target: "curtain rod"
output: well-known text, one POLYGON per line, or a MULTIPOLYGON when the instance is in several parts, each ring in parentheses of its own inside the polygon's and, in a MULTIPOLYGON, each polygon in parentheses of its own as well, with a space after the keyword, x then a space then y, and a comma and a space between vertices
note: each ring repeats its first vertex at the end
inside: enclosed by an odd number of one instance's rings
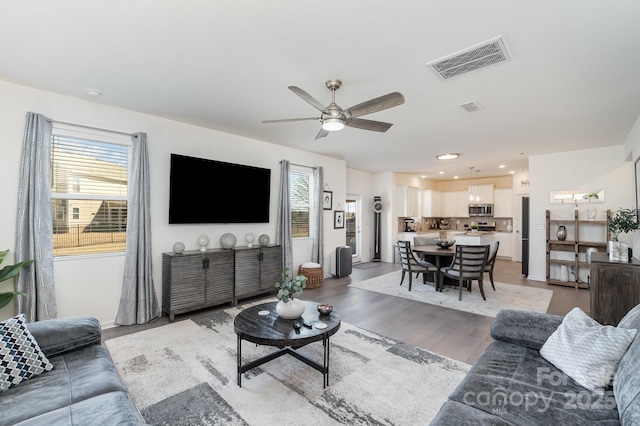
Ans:
MULTIPOLYGON (((291 165, 302 167, 309 168, 314 168, 314 166, 312 166, 300 164, 289 162, 290 166, 291 165)), ((282 161, 288 161, 286 160, 281 160, 280 163, 284 162, 282 161)))
POLYGON ((50 121, 53 123, 68 125, 85 128, 95 130, 113 133, 131 136, 133 136, 136 134, 124 132, 107 129, 90 126, 73 123, 59 121, 51 119, 50 121))

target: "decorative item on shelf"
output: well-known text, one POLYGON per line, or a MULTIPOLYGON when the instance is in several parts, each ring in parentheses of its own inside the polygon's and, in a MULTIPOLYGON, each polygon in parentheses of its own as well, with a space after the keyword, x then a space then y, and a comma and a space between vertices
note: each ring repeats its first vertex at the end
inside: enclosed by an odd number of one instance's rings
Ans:
MULTIPOLYGON (((28 260, 12 265, 8 265, 0 269, 0 282, 16 277, 19 273, 22 268, 33 263, 33 260, 28 260)), ((15 291, 10 291, 8 292, 0 292, 0 308, 1 308, 9 304, 13 297, 16 295, 26 296, 26 294, 21 292, 15 291)), ((9 249, 0 252, 0 265, 8 253, 9 249)))
POLYGON ((247 241, 247 246, 248 248, 252 248, 253 246, 253 242, 255 239, 255 235, 251 233, 248 233, 245 237, 246 243, 247 241))
POLYGON ((260 246, 266 246, 269 244, 270 240, 270 239, 269 235, 265 234, 261 234, 258 239, 260 246))
POLYGON ((568 282, 569 278, 568 266, 566 265, 561 265, 560 270, 560 281, 564 282, 568 282))
POLYGON ((513 226, 511 220, 510 220, 507 226, 507 232, 512 232, 513 230, 513 226))
POLYGON ((292 279, 289 277, 289 268, 284 268, 282 271, 282 282, 276 282, 275 286, 278 290, 276 296, 279 300, 276 306, 276 311, 281 318, 286 319, 295 319, 300 317, 303 313, 305 309, 305 304, 300 300, 295 298, 296 295, 301 295, 306 285, 307 281, 306 277, 299 275, 292 279))
POLYGON ((608 223, 609 229, 612 235, 612 241, 608 242, 609 259, 612 261, 629 261, 628 246, 626 243, 618 241, 618 237, 620 233, 626 233, 640 229, 640 224, 638 221, 638 209, 630 209, 620 208, 612 215, 608 223))
POLYGON ((221 246, 226 249, 230 249, 234 248, 237 242, 236 236, 234 234, 230 233, 226 233, 221 236, 220 241, 221 246))
POLYGON ((594 220, 596 216, 596 211, 595 207, 590 205, 587 209, 587 218, 590 220, 594 220))
POLYGON ((591 262, 591 257, 592 253, 597 252, 598 252, 598 249, 594 247, 588 247, 585 252, 586 263, 587 262, 590 266, 591 262))
POLYGON ((599 198, 598 194, 594 192, 590 193, 588 193, 583 195, 583 199, 585 199, 589 201, 590 202, 593 200, 598 200, 599 198))
POLYGON ((205 252, 210 241, 208 236, 204 234, 203 234, 198 237, 197 241, 201 248, 200 247, 200 251, 205 252))
POLYGON ((567 234, 566 227, 563 225, 559 225, 556 232, 556 236, 559 241, 565 241, 567 234))
POLYGON ((185 251, 185 247, 184 243, 180 242, 176 242, 173 246, 173 249, 174 253, 179 254, 183 253, 184 249, 185 251))

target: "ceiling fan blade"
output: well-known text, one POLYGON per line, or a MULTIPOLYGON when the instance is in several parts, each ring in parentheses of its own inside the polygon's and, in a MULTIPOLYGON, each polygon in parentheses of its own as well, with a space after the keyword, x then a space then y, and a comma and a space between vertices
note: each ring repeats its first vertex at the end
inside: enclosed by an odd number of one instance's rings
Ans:
POLYGON ((303 90, 295 86, 288 86, 288 88, 308 103, 320 111, 325 111, 326 107, 313 97, 303 90))
POLYGON ((380 132, 385 132, 394 124, 383 122, 370 120, 357 118, 353 118, 346 120, 345 125, 356 128, 380 132))
POLYGON ((329 133, 330 132, 324 129, 322 127, 316 136, 315 139, 316 140, 320 138, 326 137, 329 133))
POLYGON ((320 120, 320 117, 310 117, 306 118, 299 118, 283 119, 267 120, 263 120, 262 123, 273 123, 286 122, 299 121, 316 120, 320 120))
POLYGON ((362 103, 345 110, 346 116, 357 117, 393 107, 403 104, 405 101, 404 96, 398 92, 393 92, 362 103))

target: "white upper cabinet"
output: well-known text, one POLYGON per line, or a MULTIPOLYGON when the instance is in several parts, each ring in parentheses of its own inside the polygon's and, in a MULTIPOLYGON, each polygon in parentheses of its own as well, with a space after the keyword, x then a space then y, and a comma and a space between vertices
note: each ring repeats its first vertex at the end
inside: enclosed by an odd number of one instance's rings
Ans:
POLYGON ((509 217, 513 217, 513 192, 511 188, 503 188, 499 189, 494 189, 494 217, 502 218, 509 217))
POLYGON ((430 190, 422 190, 422 210, 421 215, 424 217, 438 217, 443 215, 442 210, 442 194, 440 191, 430 190))
POLYGON ((472 203, 485 204, 494 204, 494 187, 493 183, 488 185, 473 185, 469 186, 469 193, 476 197, 480 198, 476 201, 472 201, 472 203))
POLYGON ((420 189, 415 187, 405 186, 399 186, 397 189, 397 203, 398 207, 397 212, 398 217, 420 217, 420 189))
POLYGON ((469 193, 466 191, 457 191, 453 193, 456 194, 456 210, 455 217, 469 217, 468 212, 469 214, 468 204, 469 206, 469 193))

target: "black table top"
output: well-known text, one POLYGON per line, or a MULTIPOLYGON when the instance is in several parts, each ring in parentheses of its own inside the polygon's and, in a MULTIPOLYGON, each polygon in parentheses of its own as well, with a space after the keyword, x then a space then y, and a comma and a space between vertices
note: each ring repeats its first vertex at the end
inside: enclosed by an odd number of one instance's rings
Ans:
POLYGON ((317 310, 318 303, 305 301, 305 310, 301 318, 295 320, 283 319, 279 317, 276 311, 276 302, 271 302, 249 307, 238 314, 234 320, 234 331, 243 339, 257 344, 281 347, 289 346, 294 347, 300 347, 312 342, 322 340, 324 335, 331 336, 339 330, 341 322, 339 314, 333 311, 328 315, 321 315, 317 310), (301 326, 298 334, 293 327, 294 321, 298 321, 301 326), (318 323, 323 323, 328 326, 324 329, 317 329, 314 325, 318 323), (268 315, 258 315, 258 311, 269 311, 268 315), (311 324, 312 328, 305 327, 302 323, 311 324))

